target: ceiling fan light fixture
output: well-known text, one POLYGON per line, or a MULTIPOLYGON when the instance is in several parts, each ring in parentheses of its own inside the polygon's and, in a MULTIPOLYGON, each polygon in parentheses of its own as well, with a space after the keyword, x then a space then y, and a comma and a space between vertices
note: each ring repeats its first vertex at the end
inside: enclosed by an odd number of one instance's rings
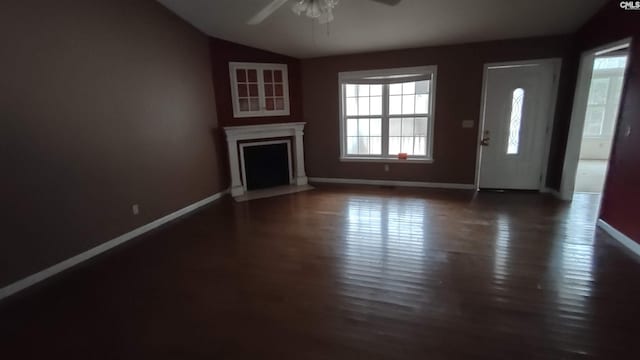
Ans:
POLYGON ((298 0, 292 7, 293 12, 300 16, 304 13, 308 18, 314 19, 318 19, 318 23, 324 24, 330 22, 334 19, 333 14, 333 8, 338 4, 339 0, 298 0))
POLYGON ((326 24, 332 21, 334 19, 331 8, 329 10, 325 12, 318 17, 318 22, 321 24, 326 24))
POLYGON ((308 5, 309 5, 307 1, 302 0, 297 2, 292 6, 292 10, 295 14, 300 15, 304 12, 306 12, 308 5))

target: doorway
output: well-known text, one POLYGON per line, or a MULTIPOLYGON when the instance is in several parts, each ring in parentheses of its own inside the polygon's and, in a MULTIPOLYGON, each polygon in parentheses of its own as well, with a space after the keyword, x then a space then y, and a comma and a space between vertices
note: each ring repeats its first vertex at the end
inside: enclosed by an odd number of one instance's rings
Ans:
POLYGON ((481 118, 479 159, 476 183, 480 189, 518 190, 543 190, 546 174, 549 140, 549 133, 554 113, 559 60, 536 60, 514 63, 489 64, 485 66, 481 118))
POLYGON ((569 136, 562 177, 561 197, 566 200, 571 200, 575 194, 585 193, 600 195, 604 188, 610 154, 614 139, 622 90, 624 82, 628 56, 629 40, 625 40, 586 52, 582 55, 579 72, 579 77, 576 89, 569 136))

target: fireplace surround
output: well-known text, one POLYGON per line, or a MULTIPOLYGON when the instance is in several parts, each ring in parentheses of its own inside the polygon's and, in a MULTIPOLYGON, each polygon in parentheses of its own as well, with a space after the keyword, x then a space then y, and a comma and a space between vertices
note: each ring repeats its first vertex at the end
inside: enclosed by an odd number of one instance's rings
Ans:
POLYGON ((304 159, 303 136, 305 122, 292 122, 290 123, 280 123, 260 125, 252 125, 224 127, 227 141, 230 171, 231 177, 231 196, 236 197, 244 195, 247 191, 247 186, 243 179, 244 170, 242 168, 243 165, 240 158, 240 153, 239 142, 246 144, 252 141, 259 142, 263 142, 275 139, 292 138, 293 148, 291 152, 293 184, 297 186, 302 186, 307 185, 308 181, 305 170, 304 159))

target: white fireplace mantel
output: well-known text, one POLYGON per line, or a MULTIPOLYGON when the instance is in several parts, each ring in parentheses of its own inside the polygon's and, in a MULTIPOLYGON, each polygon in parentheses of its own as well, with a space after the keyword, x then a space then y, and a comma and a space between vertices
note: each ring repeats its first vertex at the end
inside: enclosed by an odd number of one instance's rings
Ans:
POLYGON ((228 145, 228 151, 231 179, 231 194, 235 197, 243 195, 246 191, 245 186, 242 182, 241 171, 241 165, 239 161, 238 146, 238 141, 249 140, 262 140, 270 138, 287 137, 294 137, 294 143, 294 181, 297 186, 306 185, 308 181, 305 170, 304 162, 303 133, 305 122, 293 122, 291 123, 282 123, 259 125, 233 126, 224 128, 228 145))

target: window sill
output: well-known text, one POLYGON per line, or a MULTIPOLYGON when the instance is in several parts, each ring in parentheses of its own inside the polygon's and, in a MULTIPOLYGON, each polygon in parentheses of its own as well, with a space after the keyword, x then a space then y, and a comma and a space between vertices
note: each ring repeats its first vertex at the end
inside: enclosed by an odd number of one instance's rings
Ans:
POLYGON ((396 163, 419 164, 430 164, 434 162, 434 159, 422 158, 411 158, 404 160, 399 159, 395 158, 376 158, 354 157, 341 157, 340 160, 342 162, 359 162, 382 163, 396 163))

